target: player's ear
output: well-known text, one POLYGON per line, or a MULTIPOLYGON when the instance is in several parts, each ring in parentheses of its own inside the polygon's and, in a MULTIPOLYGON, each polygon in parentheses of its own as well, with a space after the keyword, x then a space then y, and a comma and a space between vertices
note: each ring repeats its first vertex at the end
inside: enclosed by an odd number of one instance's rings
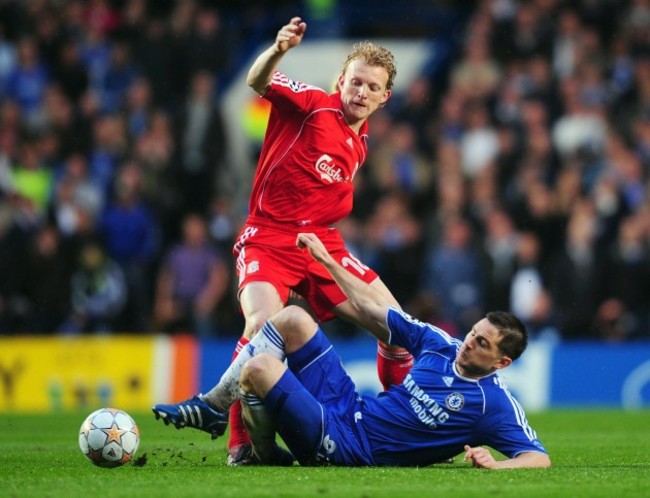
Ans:
POLYGON ((341 91, 345 80, 345 78, 344 74, 340 74, 337 81, 337 88, 340 92, 341 91))
POLYGON ((511 365, 513 361, 509 356, 504 355, 500 358, 499 358, 495 364, 495 368, 500 369, 505 368, 511 365))
POLYGON ((392 91, 390 90, 386 90, 382 98, 380 103, 380 107, 386 106, 385 105, 390 98, 392 94, 392 91))

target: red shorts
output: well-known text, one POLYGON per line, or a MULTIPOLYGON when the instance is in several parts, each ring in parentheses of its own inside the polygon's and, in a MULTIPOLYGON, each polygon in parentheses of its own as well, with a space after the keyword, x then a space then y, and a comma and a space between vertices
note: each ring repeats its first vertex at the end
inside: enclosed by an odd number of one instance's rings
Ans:
POLYGON ((275 287, 284 303, 289 299, 289 290, 293 290, 304 298, 320 321, 325 321, 334 318, 333 309, 347 299, 327 270, 312 258, 308 250, 296 247, 297 234, 303 232, 315 233, 319 237, 334 259, 349 271, 367 283, 374 281, 378 275, 371 269, 362 263, 346 249, 344 242, 339 232, 335 228, 313 227, 295 228, 269 221, 249 218, 241 231, 233 250, 236 261, 236 270, 239 280, 238 287, 240 292, 248 284, 254 282, 268 282, 275 287))

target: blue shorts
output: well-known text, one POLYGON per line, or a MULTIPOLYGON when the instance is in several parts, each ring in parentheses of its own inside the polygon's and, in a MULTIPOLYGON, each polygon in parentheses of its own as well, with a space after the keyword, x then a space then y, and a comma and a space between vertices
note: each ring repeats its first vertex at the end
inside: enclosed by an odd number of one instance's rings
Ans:
POLYGON ((280 435, 301 465, 312 465, 324 461, 337 465, 359 466, 373 464, 366 438, 361 426, 357 423, 360 417, 360 401, 353 382, 343 368, 339 357, 323 331, 319 328, 316 334, 299 350, 287 356, 289 368, 265 397, 264 403, 274 422, 280 435))

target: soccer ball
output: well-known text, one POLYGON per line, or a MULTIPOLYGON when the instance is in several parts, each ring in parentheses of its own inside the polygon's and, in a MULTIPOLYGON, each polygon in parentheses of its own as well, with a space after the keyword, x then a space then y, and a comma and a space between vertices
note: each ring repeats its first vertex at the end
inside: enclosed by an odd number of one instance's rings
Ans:
POLYGON ((138 447, 140 439, 139 430, 134 420, 125 412, 119 409, 111 408, 103 408, 93 412, 84 420, 79 432, 79 445, 83 454, 97 466, 109 468, 121 466, 132 459, 138 447))

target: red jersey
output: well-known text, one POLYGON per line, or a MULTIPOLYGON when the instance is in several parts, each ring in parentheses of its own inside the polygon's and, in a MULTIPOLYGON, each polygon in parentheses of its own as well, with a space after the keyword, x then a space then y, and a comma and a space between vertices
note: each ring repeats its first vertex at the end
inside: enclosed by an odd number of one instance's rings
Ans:
POLYGON ((363 124, 358 135, 345 122, 339 93, 329 94, 320 88, 293 81, 280 72, 276 72, 264 97, 272 103, 268 125, 254 179, 249 207, 251 217, 264 218, 298 227, 313 226, 329 226, 350 214, 353 203, 353 177, 365 159, 367 154, 367 123, 363 124))

